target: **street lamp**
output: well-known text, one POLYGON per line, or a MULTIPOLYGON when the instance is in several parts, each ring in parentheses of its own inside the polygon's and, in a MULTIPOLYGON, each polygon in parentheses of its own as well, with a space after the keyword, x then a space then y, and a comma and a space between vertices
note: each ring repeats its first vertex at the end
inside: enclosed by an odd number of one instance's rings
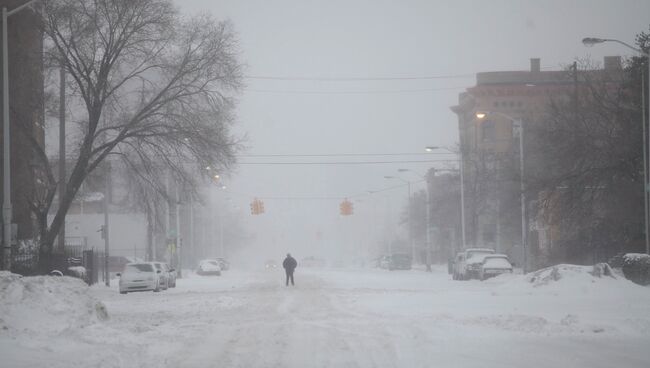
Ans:
POLYGON ((6 6, 2 8, 2 53, 3 105, 3 207, 3 269, 10 270, 11 264, 12 216, 11 190, 10 141, 9 87, 8 58, 8 38, 7 23, 8 17, 22 10, 37 0, 32 0, 9 11, 6 6))
MULTIPOLYGON (((460 174, 460 194, 461 226, 461 232, 462 248, 465 249, 467 248, 466 243, 466 234, 465 215, 464 192, 464 178, 463 161, 462 146, 458 153, 459 168, 460 174)), ((436 150, 441 149, 445 150, 453 154, 457 154, 448 148, 436 146, 428 146, 424 148, 426 152, 432 152, 436 150)))
MULTIPOLYGON (((384 176, 385 179, 394 179, 399 180, 407 184, 408 192, 408 232, 409 240, 411 251, 411 258, 413 262, 415 259, 415 247, 413 238, 412 221, 412 214, 411 191, 411 182, 403 179, 401 177, 391 176, 384 176)), ((403 169, 397 170, 401 172, 403 169)))
POLYGON ((526 273, 527 269, 527 229, 526 206, 526 201, 524 177, 524 127, 521 119, 516 118, 504 113, 496 111, 490 111, 486 112, 476 112, 476 119, 484 119, 489 114, 499 115, 512 121, 514 126, 518 127, 519 132, 520 168, 520 187, 521 221, 521 236, 523 255, 523 272, 526 273))
MULTIPOLYGON (((649 214, 648 201, 648 191, 650 188, 650 184, 648 180, 648 167, 646 159, 647 145, 648 140, 650 140, 650 128, 648 131, 649 136, 646 136, 645 127, 645 107, 643 110, 642 126, 643 136, 643 172, 644 176, 643 181, 644 190, 645 232, 645 238, 646 254, 650 254, 649 226, 648 221, 649 214)), ((591 47, 597 44, 608 42, 612 42, 620 44, 630 49, 647 58, 648 71, 647 74, 650 82, 650 53, 645 52, 641 49, 633 46, 625 42, 615 39, 606 39, 600 38, 589 37, 583 38, 582 42, 586 47, 591 47)), ((650 108, 650 93, 647 95, 648 101, 647 106, 643 100, 642 103, 650 108)), ((642 89, 644 81, 643 75, 641 75, 642 85, 642 89)))

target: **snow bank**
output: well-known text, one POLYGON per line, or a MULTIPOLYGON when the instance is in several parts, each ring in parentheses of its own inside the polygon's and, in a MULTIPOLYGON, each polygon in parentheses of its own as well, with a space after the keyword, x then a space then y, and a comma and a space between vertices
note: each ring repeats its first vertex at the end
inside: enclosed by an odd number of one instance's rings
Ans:
POLYGON ((546 286, 555 283, 562 282, 560 283, 588 284, 596 282, 597 279, 601 278, 601 275, 614 279, 614 276, 605 276, 606 272, 602 270, 602 266, 585 266, 566 264, 560 264, 539 270, 531 274, 526 276, 527 281, 535 287, 546 286))
POLYGON ((90 294, 88 286, 80 279, 69 277, 37 276, 33 277, 25 277, 5 271, 0 271, 0 331, 5 330, 42 334, 44 333, 55 334, 70 328, 81 328, 108 318, 105 306, 90 294))

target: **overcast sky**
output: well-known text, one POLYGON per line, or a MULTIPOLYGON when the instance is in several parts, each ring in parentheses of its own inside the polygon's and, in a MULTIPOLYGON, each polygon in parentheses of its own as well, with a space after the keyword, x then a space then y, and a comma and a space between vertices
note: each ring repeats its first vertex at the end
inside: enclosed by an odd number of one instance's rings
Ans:
MULTIPOLYGON (((247 88, 240 99, 236 132, 247 137, 245 154, 420 153, 426 145, 454 146, 458 139, 456 116, 448 108, 457 102, 458 93, 475 83, 475 72, 503 70, 528 70, 530 58, 541 57, 542 69, 558 69, 578 58, 590 57, 599 62, 604 55, 629 55, 629 51, 613 44, 586 48, 579 41, 585 36, 599 36, 633 42, 636 34, 647 29, 650 22, 650 0, 461 1, 360 1, 176 0, 182 11, 193 14, 208 11, 218 18, 232 21, 241 41, 241 54, 248 76, 303 78, 347 78, 453 76, 444 79, 385 81, 314 81, 246 79, 247 88)), ((402 188, 363 198, 353 219, 338 218, 338 200, 296 199, 266 199, 266 216, 246 216, 251 197, 345 197, 398 184, 382 177, 396 174, 397 168, 407 168, 424 173, 430 166, 443 167, 445 162, 379 165, 239 165, 228 184, 233 204, 239 208, 244 218, 266 243, 279 243, 278 247, 298 247, 303 254, 311 251, 296 244, 313 242, 317 231, 323 232, 323 242, 354 245, 365 240, 371 226, 382 224, 384 232, 391 231, 385 212, 396 213, 399 206, 405 205, 406 189, 402 188)), ((422 160, 427 156, 376 157, 240 158, 240 162, 353 161, 422 160)), ((404 179, 418 181, 417 175, 406 174, 404 179)), ((422 184, 413 184, 413 190, 422 189, 422 184)))

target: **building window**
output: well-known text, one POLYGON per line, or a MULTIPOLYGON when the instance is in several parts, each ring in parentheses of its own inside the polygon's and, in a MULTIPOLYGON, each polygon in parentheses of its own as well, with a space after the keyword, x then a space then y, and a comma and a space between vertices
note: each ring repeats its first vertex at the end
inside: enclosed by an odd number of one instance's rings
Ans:
POLYGON ((488 120, 481 123, 481 135, 482 141, 487 142, 491 142, 496 140, 496 131, 495 122, 490 120, 488 120))

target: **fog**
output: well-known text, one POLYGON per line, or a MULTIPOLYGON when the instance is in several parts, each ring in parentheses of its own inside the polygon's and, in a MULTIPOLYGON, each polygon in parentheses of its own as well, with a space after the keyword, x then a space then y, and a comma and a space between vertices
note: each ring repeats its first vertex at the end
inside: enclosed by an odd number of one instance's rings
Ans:
POLYGON ((409 0, 138 0, 0 0, 7 31, 3 126, 3 177, 2 245, 0 253, 0 365, 4 368, 137 367, 410 367, 650 367, 650 182, 649 147, 650 2, 646 0, 409 0))
MULTIPOLYGON (((238 102, 236 132, 247 138, 236 169, 228 177, 228 193, 248 231, 254 233, 256 249, 267 257, 274 253, 280 256, 288 251, 304 256, 314 253, 355 255, 359 248, 371 249, 396 230, 405 236, 405 228, 397 224, 400 212, 405 209, 407 194, 405 186, 384 192, 381 197, 365 193, 402 184, 398 181, 383 179, 388 175, 397 175, 397 169, 404 167, 423 174, 430 168, 447 168, 455 166, 454 155, 421 155, 425 146, 457 147, 458 141, 458 121, 450 106, 457 104, 459 93, 475 84, 475 73, 483 71, 529 70, 529 58, 541 58, 543 70, 560 70, 575 60, 589 58, 600 64, 604 55, 627 55, 626 50, 614 45, 586 48, 580 42, 584 36, 599 35, 631 41, 635 34, 647 28, 647 16, 650 5, 645 1, 626 1, 620 4, 609 1, 399 1, 245 1, 216 1, 185 0, 176 2, 183 12, 196 13, 207 11, 219 18, 231 20, 239 36, 242 59, 246 61, 246 87, 238 102), (276 163, 363 161, 417 161, 431 160, 436 162, 356 165, 281 165, 276 163), (411 156, 314 157, 252 157, 248 155, 351 154, 419 153, 411 156), (338 204, 344 197, 355 197, 355 216, 339 217, 338 204), (249 204, 254 196, 265 200, 266 215, 249 216, 249 204), (406 80, 345 80, 359 78, 404 78, 409 77, 437 77, 441 78, 406 80), (317 242, 317 232, 323 233, 317 242)), ((418 182, 417 174, 405 173, 402 178, 418 182)), ((424 189, 424 183, 413 184, 413 191, 424 189)))

